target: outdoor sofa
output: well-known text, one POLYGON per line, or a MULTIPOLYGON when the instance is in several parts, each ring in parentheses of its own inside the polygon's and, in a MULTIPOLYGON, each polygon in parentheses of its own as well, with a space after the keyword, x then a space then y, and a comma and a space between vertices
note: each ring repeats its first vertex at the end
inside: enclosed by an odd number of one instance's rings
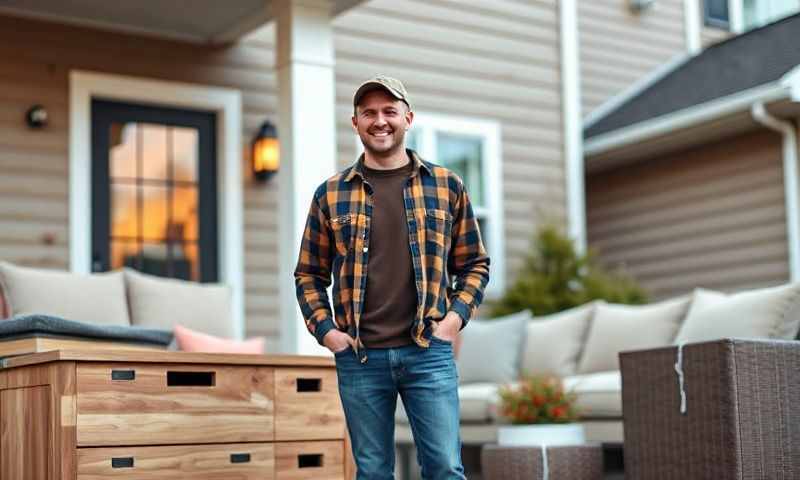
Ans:
MULTIPOLYGON (((619 305, 598 301, 552 315, 536 316, 527 311, 496 319, 472 321, 461 333, 461 342, 456 361, 459 372, 459 396, 461 412, 461 439, 466 446, 497 442, 497 426, 506 421, 498 416, 498 387, 504 384, 514 384, 523 373, 553 375, 562 378, 567 389, 575 391, 588 442, 620 444, 624 441, 622 417, 622 382, 619 364, 619 352, 648 349, 681 344, 687 345, 723 338, 744 338, 790 340, 796 339, 800 322, 800 284, 788 284, 730 294, 699 288, 684 296, 642 306, 619 305)), ((412 434, 402 404, 399 400, 396 415, 396 441, 400 447, 412 445, 412 434)))

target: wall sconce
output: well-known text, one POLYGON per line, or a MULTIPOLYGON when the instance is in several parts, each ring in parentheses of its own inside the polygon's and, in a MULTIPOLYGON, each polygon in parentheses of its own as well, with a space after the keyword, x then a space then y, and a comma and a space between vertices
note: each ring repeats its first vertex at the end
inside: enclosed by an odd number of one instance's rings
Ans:
POLYGON ((46 109, 41 105, 32 105, 26 113, 26 122, 29 127, 33 129, 38 129, 42 128, 46 126, 48 122, 48 113, 46 109))
POLYGON ((261 126, 252 143, 252 169, 253 177, 258 181, 263 182, 267 180, 278 171, 280 163, 280 151, 277 130, 275 126, 267 120, 261 126))

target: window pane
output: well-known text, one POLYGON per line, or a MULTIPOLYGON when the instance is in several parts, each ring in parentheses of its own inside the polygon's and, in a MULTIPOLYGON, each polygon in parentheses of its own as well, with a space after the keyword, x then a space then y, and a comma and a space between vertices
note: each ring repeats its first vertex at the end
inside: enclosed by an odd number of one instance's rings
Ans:
POLYGON ((171 228, 173 235, 169 238, 176 239, 196 241, 198 238, 198 196, 196 187, 175 187, 173 191, 173 199, 171 228))
POLYGON ((705 11, 706 23, 719 26, 722 25, 727 25, 729 21, 728 0, 705 0, 705 11))
POLYGON ((138 265, 139 250, 138 243, 134 240, 112 240, 110 243, 110 269, 114 270, 125 266, 129 266, 135 269, 138 265))
POLYGON ((137 190, 135 185, 127 184, 118 184, 112 183, 111 188, 111 234, 112 238, 125 238, 136 239, 139 235, 140 230, 138 220, 136 194, 137 190))
POLYGON ((198 164, 198 131, 192 128, 176 127, 172 127, 174 160, 174 179, 180 181, 186 181, 195 182, 197 177, 198 164))
POLYGON ((168 127, 163 125, 149 124, 140 124, 142 136, 142 174, 143 178, 152 179, 168 179, 167 158, 168 149, 167 138, 167 133, 168 127))
POLYGON ((437 162, 450 169, 460 176, 464 182, 473 204, 479 206, 484 206, 484 185, 482 171, 482 139, 478 137, 440 133, 437 136, 437 162))
POLYGON ((190 280, 196 281, 200 281, 201 277, 198 250, 198 246, 196 243, 188 242, 183 245, 183 257, 176 256, 176 258, 183 258, 190 265, 190 280))
POLYGON ((415 151, 419 153, 420 146, 421 130, 415 129, 413 128, 407 133, 406 138, 406 147, 415 151))
POLYGON ((136 123, 112 123, 109 130, 110 158, 110 174, 112 178, 117 178, 121 177, 132 178, 136 176, 136 123))
POLYGON ((168 195, 169 191, 166 186, 145 185, 141 187, 142 217, 142 234, 145 239, 155 241, 162 241, 166 239, 168 232, 167 228, 168 222, 168 195))

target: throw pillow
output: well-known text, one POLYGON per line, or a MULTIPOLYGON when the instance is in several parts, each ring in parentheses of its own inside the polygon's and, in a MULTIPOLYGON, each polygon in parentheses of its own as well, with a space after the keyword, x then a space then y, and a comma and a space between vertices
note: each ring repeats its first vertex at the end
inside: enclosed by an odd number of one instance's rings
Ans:
POLYGON ((0 262, 0 282, 6 305, 6 317, 41 314, 100 325, 130 325, 122 271, 97 274, 77 274, 64 271, 31 268, 18 266, 5 262, 0 262))
POLYGON ((686 314, 691 297, 687 295, 682 297, 648 305, 626 305, 599 303, 595 311, 585 349, 579 362, 578 373, 588 373, 619 370, 618 353, 622 351, 652 348, 671 344, 682 321, 686 314))
POLYGON ((461 344, 459 354, 456 362, 459 374, 460 383, 488 382, 503 383, 514 381, 518 376, 518 370, 521 347, 525 332, 524 325, 531 317, 530 311, 522 311, 508 316, 487 320, 473 319, 461 332, 461 344))
POLYGON ((692 308, 677 336, 676 343, 686 343, 706 341, 722 338, 761 338, 790 340, 795 338, 800 324, 800 283, 747 291, 730 295, 709 296, 707 291, 695 292, 702 301, 692 308))
POLYGON ((206 284, 146 275, 131 269, 124 269, 131 314, 131 320, 134 325, 171 329, 180 324, 207 334, 225 338, 233 338, 236 334, 231 315, 232 311, 229 287, 219 284, 206 284))
POLYGON ((178 347, 181 351, 190 352, 221 353, 263 354, 265 349, 265 337, 254 337, 241 341, 221 338, 195 331, 181 325, 176 325, 174 331, 175 339, 178 347))
POLYGON ((521 364, 521 373, 528 375, 554 375, 560 378, 575 374, 579 358, 586 340, 591 318, 598 302, 591 302, 581 306, 546 316, 538 317, 534 316, 531 320, 527 321, 526 332, 521 364))

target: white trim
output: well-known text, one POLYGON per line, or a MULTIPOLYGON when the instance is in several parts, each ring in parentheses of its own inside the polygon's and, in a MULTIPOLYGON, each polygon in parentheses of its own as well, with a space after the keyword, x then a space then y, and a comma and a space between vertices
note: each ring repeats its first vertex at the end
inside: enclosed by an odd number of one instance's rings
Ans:
POLYGON ((745 29, 744 22, 744 15, 743 0, 728 0, 729 16, 729 21, 730 31, 735 34, 739 34, 743 33, 745 29))
POLYGON ((789 88, 791 92, 791 99, 796 102, 800 102, 800 64, 784 74, 784 76, 780 79, 779 83, 784 86, 789 88))
POLYGON ((577 0, 562 0, 559 4, 560 23, 562 96, 562 110, 565 164, 565 175, 568 218, 568 233, 579 253, 585 252, 587 247, 583 151, 583 135, 581 117, 581 102, 579 58, 579 52, 577 0))
POLYGON ((232 315, 239 338, 243 337, 245 328, 243 266, 243 180, 241 168, 242 136, 242 117, 241 94, 238 90, 200 85, 74 70, 70 71, 70 119, 69 140, 70 184, 69 192, 70 206, 70 270, 77 273, 90 272, 91 252, 91 99, 95 97, 124 101, 211 110, 217 113, 217 141, 219 208, 219 262, 220 280, 232 288, 232 315))
POLYGON ((686 48, 687 52, 691 55, 696 55, 702 50, 701 33, 701 25, 700 2, 697 0, 683 0, 684 10, 684 28, 686 48))
MULTIPOLYGON (((439 132, 478 137, 482 139, 483 156, 482 174, 485 179, 484 192, 485 205, 481 207, 473 206, 474 213, 483 215, 489 230, 481 233, 485 236, 491 263, 491 279, 485 292, 487 298, 499 298, 505 290, 506 283, 504 219, 501 132, 500 122, 491 120, 448 115, 415 110, 415 114, 412 129, 421 132, 421 139, 418 151, 422 158, 436 165, 437 155, 436 133, 439 132)), ((358 136, 354 135, 357 153, 363 152, 363 147, 358 136)))
POLYGON ((769 83, 714 100, 683 109, 593 137, 586 141, 584 148, 586 156, 598 155, 615 149, 644 141, 654 137, 667 134, 680 129, 687 128, 738 112, 748 111, 751 105, 757 101, 768 102, 788 98, 790 93, 789 88, 778 83, 769 83))
POLYGON ((798 149, 797 132, 792 122, 779 119, 769 114, 766 109, 763 102, 757 102, 752 105, 751 111, 754 119, 765 126, 780 133, 783 139, 783 163, 787 237, 789 259, 790 281, 797 282, 800 278, 800 213, 798 212, 800 197, 798 193, 798 149))

